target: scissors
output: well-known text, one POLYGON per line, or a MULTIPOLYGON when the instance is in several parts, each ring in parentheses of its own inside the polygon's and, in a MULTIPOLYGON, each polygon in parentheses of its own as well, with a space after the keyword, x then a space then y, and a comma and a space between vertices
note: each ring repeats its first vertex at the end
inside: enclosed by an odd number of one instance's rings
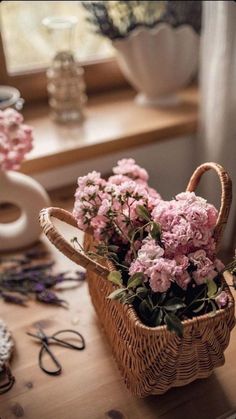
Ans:
POLYGON ((27 332, 27 336, 28 335, 38 340, 42 344, 41 348, 39 352, 39 365, 42 371, 50 375, 57 375, 61 374, 62 370, 62 366, 53 353, 48 346, 53 343, 66 348, 70 349, 79 350, 83 350, 85 347, 85 341, 82 335, 78 332, 74 330, 69 329, 61 330, 57 332, 50 336, 47 336, 41 328, 38 328, 36 333, 27 332), (52 361, 55 366, 55 370, 47 369, 44 365, 43 360, 46 353, 48 354, 52 361), (71 338, 76 336, 79 340, 78 345, 71 343, 67 340, 63 339, 59 337, 67 334, 67 338, 68 340, 68 332, 71 338))
POLYGON ((7 365, 6 365, 2 368, 1 373, 4 375, 5 381, 4 383, 0 385, 0 395, 5 393, 10 390, 13 386, 15 382, 15 378, 12 374, 9 366, 7 365))

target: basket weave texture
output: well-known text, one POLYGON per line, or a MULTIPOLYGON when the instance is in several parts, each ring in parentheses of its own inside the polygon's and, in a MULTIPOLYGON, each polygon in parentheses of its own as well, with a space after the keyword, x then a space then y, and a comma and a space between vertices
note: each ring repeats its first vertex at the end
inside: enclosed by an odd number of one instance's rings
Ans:
MULTIPOLYGON (((115 268, 107 261, 102 265, 90 259, 85 255, 78 252, 63 238, 52 223, 51 217, 55 217, 73 226, 77 226, 76 221, 71 214, 64 210, 57 208, 49 208, 41 211, 40 220, 45 233, 55 246, 73 261, 87 269, 87 280, 92 301, 110 343, 116 361, 127 386, 135 396, 143 397, 152 394, 164 394, 169 388, 185 385, 199 378, 206 378, 211 374, 214 368, 224 364, 224 351, 229 344, 230 332, 235 325, 234 308, 234 300, 225 279, 222 278, 229 300, 227 307, 217 311, 214 317, 207 314, 183 322, 184 332, 182 339, 167 330, 166 326, 148 327, 140 321, 131 305, 124 305, 119 302, 108 300, 107 296, 117 287, 106 279, 108 273, 115 268)), ((194 191, 198 184, 203 173, 210 169, 214 169, 218 174, 222 188, 221 205, 214 234, 218 246, 228 217, 231 201, 231 181, 228 175, 220 165, 213 163, 205 163, 197 168, 190 180, 187 190, 194 191)), ((92 234, 85 233, 84 248, 88 250, 94 248, 94 240, 92 234)))

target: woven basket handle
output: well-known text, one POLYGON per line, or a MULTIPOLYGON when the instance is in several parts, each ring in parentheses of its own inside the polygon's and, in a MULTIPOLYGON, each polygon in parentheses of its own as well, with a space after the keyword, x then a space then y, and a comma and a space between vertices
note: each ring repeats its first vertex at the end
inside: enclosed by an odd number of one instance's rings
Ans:
POLYGON ((106 278, 110 271, 105 267, 101 265, 84 254, 78 251, 66 240, 62 236, 54 225, 52 220, 52 216, 53 217, 74 227, 78 228, 76 220, 71 213, 65 210, 58 208, 50 207, 44 209, 40 211, 39 219, 44 232, 48 238, 54 245, 57 249, 74 262, 81 266, 94 272, 106 278))
POLYGON ((214 233, 214 237, 216 241, 216 247, 218 251, 219 246, 228 217, 230 209, 232 198, 232 183, 230 178, 228 174, 223 167, 216 163, 208 162, 210 163, 205 163, 199 166, 194 172, 189 182, 186 190, 190 192, 195 191, 203 174, 207 171, 211 169, 215 170, 220 180, 221 186, 221 203, 216 224, 214 233))

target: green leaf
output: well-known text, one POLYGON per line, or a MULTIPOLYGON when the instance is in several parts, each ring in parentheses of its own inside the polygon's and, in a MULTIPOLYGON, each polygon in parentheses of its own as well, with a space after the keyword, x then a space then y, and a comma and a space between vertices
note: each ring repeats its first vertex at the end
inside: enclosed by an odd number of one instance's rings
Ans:
POLYGON ((183 325, 180 320, 176 315, 172 313, 168 313, 167 315, 166 313, 164 320, 168 330, 172 332, 173 330, 177 335, 178 337, 182 338, 183 336, 183 325))
POLYGON ((217 309, 216 303, 214 301, 210 300, 209 301, 210 306, 211 304, 212 310, 209 314, 210 317, 214 317, 216 313, 217 309))
POLYGON ((209 298, 213 298, 217 293, 217 286, 215 282, 213 281, 215 280, 208 280, 206 281, 207 287, 207 295, 209 298))
POLYGON ((163 317, 163 311, 161 309, 157 309, 159 310, 155 313, 155 318, 154 322, 155 326, 157 326, 161 325, 163 317))
POLYGON ((160 305, 163 303, 166 297, 166 292, 162 292, 164 293, 158 293, 157 296, 158 297, 157 300, 157 304, 160 305))
POLYGON ((192 310, 193 312, 197 314, 198 313, 203 309, 205 305, 205 301, 203 301, 197 308, 192 310))
POLYGON ((148 289, 145 287, 138 287, 136 290, 136 294, 141 297, 143 297, 147 296, 148 292, 148 289))
POLYGON ((130 304, 134 301, 136 296, 134 292, 130 290, 129 291, 126 295, 122 302, 124 302, 128 304, 130 304))
POLYGON ((117 289, 113 291, 107 298, 113 300, 119 300, 123 298, 126 294, 126 290, 122 289, 117 289))
POLYGON ((141 218, 147 221, 150 221, 151 216, 148 210, 144 206, 140 205, 139 204, 136 208, 137 215, 141 218))
POLYGON ((113 271, 109 273, 108 277, 107 277, 109 281, 116 285, 121 286, 122 284, 122 276, 120 271, 113 271))
POLYGON ((169 300, 168 300, 164 306, 164 307, 167 311, 174 312, 181 308, 186 307, 185 303, 179 298, 175 297, 169 300))
POLYGON ((136 273, 129 278, 127 286, 128 289, 133 288, 135 288, 142 284, 144 276, 142 272, 138 272, 136 273))
POLYGON ((161 228, 160 225, 154 222, 152 222, 151 225, 150 230, 150 234, 152 238, 159 241, 160 239, 161 232, 161 228))
POLYGON ((150 317, 152 313, 152 309, 147 300, 143 300, 139 305, 138 310, 140 314, 141 318, 142 318, 148 321, 150 320, 150 317))

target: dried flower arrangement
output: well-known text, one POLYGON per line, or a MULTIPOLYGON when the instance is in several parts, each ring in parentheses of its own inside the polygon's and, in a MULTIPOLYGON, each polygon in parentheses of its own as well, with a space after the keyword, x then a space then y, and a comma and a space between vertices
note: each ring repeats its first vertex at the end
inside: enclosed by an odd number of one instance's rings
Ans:
MULTIPOLYGON (((181 338, 183 331, 182 321, 207 313, 213 315, 220 308, 227 306, 228 298, 222 286, 221 275, 225 268, 221 261, 216 258, 216 243, 213 235, 218 213, 214 206, 192 192, 181 193, 170 201, 163 201, 158 193, 148 186, 148 175, 145 169, 138 166, 133 159, 122 159, 113 170, 114 175, 107 180, 102 179, 100 173, 94 172, 78 179, 78 186, 75 196, 75 202, 73 214, 77 221, 79 228, 85 231, 93 230, 93 234, 97 242, 93 251, 88 252, 89 257, 101 261, 108 258, 117 269, 109 274, 108 279, 118 287, 108 297, 124 304, 132 304, 144 324, 154 327, 165 324, 170 331, 175 331, 181 338)), ((83 251, 76 238, 72 242, 83 251)), ((235 260, 230 267, 232 273, 236 265, 235 260)))
POLYGON ((4 171, 11 170, 18 170, 22 161, 27 153, 32 150, 32 143, 33 139, 31 127, 23 123, 23 116, 18 112, 10 108, 5 109, 7 110, 0 111, 0 170, 4 171))
POLYGON ((83 5, 89 13, 88 20, 96 29, 97 33, 106 37, 112 40, 125 38, 135 29, 141 27, 146 27, 151 28, 159 23, 164 22, 168 23, 174 27, 177 27, 186 23, 191 25, 198 34, 201 29, 201 1, 190 1, 186 2, 172 1, 96 1, 85 2, 84 0, 83 5))
POLYGON ((55 292, 60 284, 64 282, 71 283, 78 283, 84 280, 84 273, 81 271, 77 271, 73 274, 66 272, 54 273, 53 270, 54 261, 50 258, 48 253, 44 249, 36 247, 22 254, 14 256, 8 256, 0 258, 0 297, 6 302, 24 306, 26 306, 30 298, 34 295, 36 300, 43 303, 63 306, 67 306, 67 302, 63 299, 59 298, 55 292))

